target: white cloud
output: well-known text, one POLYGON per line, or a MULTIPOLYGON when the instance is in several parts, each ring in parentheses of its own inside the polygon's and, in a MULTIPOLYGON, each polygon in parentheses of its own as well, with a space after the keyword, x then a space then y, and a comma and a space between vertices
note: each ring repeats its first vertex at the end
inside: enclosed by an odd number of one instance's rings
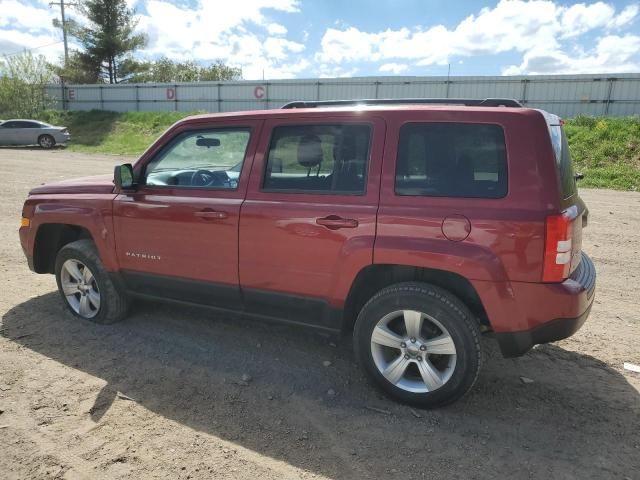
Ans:
POLYGON ((343 78, 355 76, 358 72, 358 67, 348 68, 344 68, 340 66, 324 64, 321 64, 318 69, 319 75, 317 75, 321 78, 343 78))
POLYGON ((379 69, 380 72, 389 72, 395 74, 399 74, 407 70, 408 69, 408 65, 404 64, 394 63, 387 63, 380 66, 379 69))
MULTIPOLYGON (((262 78, 263 69, 272 79, 276 76, 290 77, 309 67, 309 61, 301 57, 305 45, 286 38, 287 28, 270 20, 269 14, 274 11, 293 14, 299 11, 299 0, 236 0, 227 4, 205 0, 199 0, 196 5, 190 6, 165 0, 127 0, 128 6, 135 8, 139 15, 138 31, 148 35, 148 46, 136 53, 141 57, 152 58, 164 55, 177 60, 195 59, 206 62, 220 60, 234 66, 241 66, 245 78, 262 78)), ((62 41, 60 30, 53 27, 52 20, 60 15, 57 7, 50 8, 45 0, 39 0, 30 4, 14 0, 0 0, 2 2, 0 20, 0 52, 10 53, 62 41)), ((36 50, 36 52, 45 54, 50 61, 57 61, 63 52, 63 45, 59 44, 36 50)))
POLYGON ((4 29, 8 27, 13 27, 19 25, 24 29, 31 31, 45 31, 53 29, 52 22, 53 18, 55 18, 56 10, 50 10, 49 8, 37 7, 13 0, 4 0, 0 8, 2 12, 0 16, 0 28, 4 29))
POLYGON ((640 6, 636 4, 628 6, 617 16, 612 19, 608 26, 611 28, 619 28, 629 24, 637 17, 640 11, 640 6))
POLYGON ((272 79, 277 75, 293 76, 300 67, 302 59, 291 57, 302 53, 305 48, 303 44, 282 38, 288 31, 283 25, 269 21, 264 11, 273 10, 289 13, 299 12, 298 0, 236 0, 230 4, 202 0, 195 8, 175 5, 165 0, 147 0, 146 5, 147 14, 140 17, 139 29, 148 34, 150 44, 140 53, 152 57, 162 55, 181 60, 194 58, 205 61, 221 60, 231 65, 242 67, 244 79, 261 79, 263 70, 272 79), (267 30, 268 36, 256 33, 255 25, 267 30))
MULTIPOLYGON (((393 64, 409 60, 420 66, 433 65, 446 65, 454 57, 468 57, 478 55, 492 55, 508 52, 520 52, 531 57, 542 52, 553 52, 554 57, 563 52, 562 41, 589 33, 603 32, 629 25, 638 16, 639 10, 637 5, 628 6, 619 13, 610 5, 602 2, 588 4, 582 3, 565 7, 548 0, 502 0, 493 8, 482 8, 478 14, 470 15, 452 29, 439 25, 428 27, 403 28, 378 32, 366 32, 353 27, 327 28, 321 42, 321 49, 316 55, 316 60, 325 64, 340 64, 356 62, 385 62, 393 64)), ((614 58, 603 54, 598 54, 602 62, 601 68, 608 68, 607 58, 614 58)))
POLYGON ((285 35, 288 31, 286 27, 280 24, 276 23, 271 23, 266 26, 268 32, 272 35, 285 35))
MULTIPOLYGON (((226 3, 209 0, 176 1, 170 0, 126 0, 139 14, 138 31, 147 33, 149 40, 148 46, 135 54, 142 58, 153 58, 164 55, 177 60, 220 61, 242 68, 244 79, 272 78, 288 78, 304 75, 328 77, 350 76, 377 71, 390 74, 413 72, 415 67, 459 63, 465 58, 477 56, 489 57, 507 53, 516 54, 521 58, 501 69, 504 74, 547 73, 616 72, 640 69, 640 48, 635 24, 640 14, 640 3, 633 0, 624 8, 599 0, 587 0, 567 6, 556 0, 500 0, 491 7, 482 8, 449 28, 443 25, 422 25, 366 32, 339 19, 328 24, 317 48, 308 46, 312 24, 303 22, 301 11, 305 4, 300 0, 236 0, 226 3), (300 28, 293 34, 284 26, 283 14, 300 22, 300 28)), ((63 52, 61 31, 52 26, 52 19, 59 16, 59 7, 49 7, 48 0, 0 0, 0 53, 13 53, 22 49, 47 46, 34 51, 45 54, 50 61, 58 60, 63 52)), ((495 71, 502 68, 496 59, 495 71)), ((71 8, 68 15, 75 16, 71 8)))
POLYGON ((632 72, 640 70, 640 60, 637 53, 640 52, 640 36, 634 35, 619 36, 611 35, 599 39, 593 50, 576 54, 568 54, 557 49, 548 51, 533 49, 525 54, 521 64, 508 67, 503 71, 503 75, 538 74, 569 74, 592 73, 615 73, 632 72))
POLYGON ((578 36, 591 30, 603 27, 614 20, 615 16, 615 9, 610 5, 600 2, 589 5, 581 4, 573 5, 562 13, 560 19, 560 33, 561 37, 565 38, 578 36))

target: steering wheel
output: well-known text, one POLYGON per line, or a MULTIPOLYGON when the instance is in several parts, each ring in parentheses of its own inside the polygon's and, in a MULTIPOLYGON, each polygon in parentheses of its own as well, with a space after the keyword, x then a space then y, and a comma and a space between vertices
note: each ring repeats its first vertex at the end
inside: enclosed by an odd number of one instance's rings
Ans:
POLYGON ((215 178, 211 171, 201 169, 203 170, 198 170, 194 172, 191 177, 191 182, 190 182, 192 186, 201 187, 211 186, 214 182, 215 178))
POLYGON ((191 181, 191 185, 197 187, 208 187, 212 186, 219 187, 225 187, 230 186, 230 181, 229 177, 225 171, 216 171, 212 172, 208 170, 197 170, 192 174, 191 181))

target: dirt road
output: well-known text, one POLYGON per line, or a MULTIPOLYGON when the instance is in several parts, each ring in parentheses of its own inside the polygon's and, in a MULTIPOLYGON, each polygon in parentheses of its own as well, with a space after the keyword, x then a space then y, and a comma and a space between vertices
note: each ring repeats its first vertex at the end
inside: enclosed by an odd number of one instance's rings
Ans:
POLYGON ((623 370, 623 362, 640 363, 640 193, 585 190, 581 192, 592 211, 583 246, 593 257, 599 275, 596 304, 585 327, 572 339, 537 348, 520 359, 503 360, 487 340, 490 355, 473 393, 451 407, 436 411, 415 411, 381 397, 365 381, 355 363, 348 338, 329 339, 312 332, 213 313, 207 310, 147 303, 137 305, 127 321, 109 327, 78 321, 65 313, 52 277, 29 273, 16 236, 21 207, 29 188, 44 181, 108 172, 121 158, 24 149, 0 149, 0 478, 170 478, 193 479, 224 478, 441 479, 445 478, 640 479, 640 374, 623 370), (520 376, 535 380, 523 385, 520 376))

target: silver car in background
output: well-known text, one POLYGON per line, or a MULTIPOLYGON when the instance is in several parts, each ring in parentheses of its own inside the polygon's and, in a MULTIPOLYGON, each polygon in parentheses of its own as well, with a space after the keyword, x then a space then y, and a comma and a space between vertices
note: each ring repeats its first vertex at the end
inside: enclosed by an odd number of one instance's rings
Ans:
POLYGON ((40 121, 21 119, 10 119, 12 120, 0 121, 0 146, 9 145, 39 145, 40 147, 48 149, 53 147, 57 144, 63 144, 70 140, 70 135, 66 127, 54 126, 40 121))

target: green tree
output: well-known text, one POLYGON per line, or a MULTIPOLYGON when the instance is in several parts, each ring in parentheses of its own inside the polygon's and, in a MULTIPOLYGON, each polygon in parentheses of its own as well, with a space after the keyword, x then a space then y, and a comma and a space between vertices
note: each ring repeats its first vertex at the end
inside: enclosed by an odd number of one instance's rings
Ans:
POLYGON ((61 57, 60 64, 50 64, 51 70, 67 84, 93 84, 102 82, 100 71, 100 65, 93 62, 91 58, 84 53, 73 49, 69 54, 69 58, 68 62, 64 63, 64 57, 61 57))
POLYGON ((132 57, 132 52, 146 45, 146 35, 134 33, 137 23, 134 10, 127 7, 126 0, 85 0, 76 8, 88 19, 88 24, 84 26, 74 23, 68 25, 70 33, 78 39, 85 51, 72 54, 76 61, 76 68, 67 73, 82 71, 91 79, 94 72, 98 72, 98 78, 109 83, 119 83, 128 79, 136 70, 136 63, 132 57))
POLYGON ((241 79, 242 72, 240 68, 228 66, 219 61, 208 65, 201 65, 192 60, 182 62, 174 61, 166 57, 162 57, 154 61, 145 62, 137 64, 137 72, 132 75, 131 82, 187 82, 210 81, 233 80, 241 79))
POLYGON ((53 81, 54 76, 43 55, 34 55, 26 50, 22 53, 3 57, 0 61, 0 117, 4 118, 11 117, 24 117, 29 118, 37 116, 39 113, 53 105, 54 99, 46 93, 46 86, 53 81))

